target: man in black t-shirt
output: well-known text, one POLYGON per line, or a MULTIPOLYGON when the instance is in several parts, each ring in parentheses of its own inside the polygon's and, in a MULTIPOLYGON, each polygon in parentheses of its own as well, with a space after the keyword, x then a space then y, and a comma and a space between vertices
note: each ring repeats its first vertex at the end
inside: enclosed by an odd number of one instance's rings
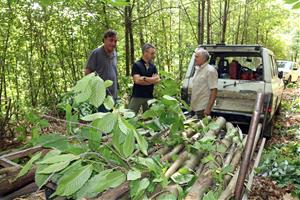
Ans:
POLYGON ((133 64, 132 69, 132 75, 134 83, 133 90, 130 102, 128 107, 136 113, 138 113, 142 106, 143 112, 147 110, 148 109, 148 105, 147 101, 153 98, 153 95, 154 85, 160 81, 156 66, 152 63, 153 58, 154 60, 156 50, 154 46, 148 43, 143 46, 142 50, 142 54, 143 54, 142 58, 133 64))

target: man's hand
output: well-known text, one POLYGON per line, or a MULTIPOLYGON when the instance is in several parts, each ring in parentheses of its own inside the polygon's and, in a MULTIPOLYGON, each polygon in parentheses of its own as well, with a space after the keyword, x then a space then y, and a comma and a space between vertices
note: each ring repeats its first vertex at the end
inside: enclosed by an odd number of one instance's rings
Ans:
POLYGON ((133 79, 135 83, 135 84, 142 85, 150 85, 158 83, 160 80, 159 76, 157 74, 153 74, 152 77, 148 77, 140 76, 139 74, 135 74, 133 77, 133 79))
POLYGON ((210 90, 210 95, 208 104, 204 111, 204 114, 207 116, 211 114, 211 112, 212 108, 217 96, 217 89, 215 88, 210 90))
POLYGON ((85 68, 85 75, 87 75, 93 72, 90 68, 85 68))
POLYGON ((211 112, 212 111, 208 108, 207 107, 204 111, 204 115, 206 116, 210 116, 211 112))
POLYGON ((152 77, 152 83, 155 84, 159 82, 160 82, 160 78, 158 74, 153 74, 152 77))

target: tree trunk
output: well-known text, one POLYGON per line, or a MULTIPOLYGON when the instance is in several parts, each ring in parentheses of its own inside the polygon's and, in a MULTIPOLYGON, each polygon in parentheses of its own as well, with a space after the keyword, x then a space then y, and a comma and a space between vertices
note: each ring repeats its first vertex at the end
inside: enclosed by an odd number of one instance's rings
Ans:
POLYGON ((242 13, 241 8, 242 7, 240 3, 239 5, 238 20, 237 24, 236 35, 235 40, 235 44, 238 44, 239 42, 240 27, 241 21, 241 11, 242 13))
POLYGON ((210 0, 207 0, 207 15, 206 20, 207 18, 207 25, 206 23, 207 27, 207 44, 210 44, 211 42, 211 36, 210 38, 211 34, 211 26, 210 22, 211 14, 211 4, 210 0))
POLYGON ((179 9, 178 12, 178 23, 179 21, 178 28, 178 47, 179 63, 179 79, 182 80, 182 74, 183 74, 182 70, 183 66, 182 61, 183 57, 182 59, 182 39, 181 24, 181 9, 179 9))
POLYGON ((142 47, 145 43, 143 31, 143 25, 140 13, 141 13, 140 6, 140 1, 137 1, 137 13, 139 20, 138 19, 139 34, 140 47, 142 48, 142 47))
POLYGON ((126 76, 129 76, 130 74, 130 62, 131 64, 130 57, 130 34, 129 30, 130 22, 129 23, 130 19, 129 18, 130 6, 125 6, 125 55, 126 69, 125 67, 126 72, 126 76))
POLYGON ((221 39, 221 43, 225 43, 226 37, 225 39, 226 35, 226 31, 227 21, 229 6, 229 0, 225 0, 224 3, 224 8, 222 24, 222 30, 221 39))

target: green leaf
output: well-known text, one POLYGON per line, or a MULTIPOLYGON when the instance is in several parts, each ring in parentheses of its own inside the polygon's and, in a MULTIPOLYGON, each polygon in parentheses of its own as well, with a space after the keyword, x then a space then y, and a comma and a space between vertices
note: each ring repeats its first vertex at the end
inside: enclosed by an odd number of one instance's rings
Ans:
POLYGON ((72 132, 72 124, 70 123, 72 120, 72 106, 69 104, 67 104, 65 108, 66 117, 67 125, 67 132, 70 133, 72 132))
POLYGON ((191 173, 191 170, 190 169, 186 167, 183 167, 178 170, 179 173, 184 175, 187 174, 191 173))
POLYGON ((143 154, 148 155, 147 151, 148 149, 148 143, 143 136, 142 136, 135 131, 137 130, 133 130, 134 135, 136 139, 140 149, 143 153, 143 154))
POLYGON ((65 151, 69 146, 68 142, 68 138, 62 135, 58 134, 51 134, 47 135, 42 135, 36 138, 31 140, 30 142, 35 146, 40 145, 44 147, 50 148, 54 148, 58 149, 62 151, 65 151))
POLYGON ((225 153, 227 149, 225 145, 223 144, 217 144, 216 147, 216 151, 220 153, 225 153))
POLYGON ((103 81, 99 76, 95 76, 96 78, 92 80, 91 81, 92 92, 90 97, 89 102, 90 104, 96 107, 99 107, 103 102, 105 98, 106 94, 106 89, 103 81))
POLYGON ((36 185, 40 188, 41 187, 45 184, 46 184, 46 181, 50 175, 48 174, 40 174, 39 172, 43 170, 47 167, 49 166, 47 165, 38 165, 35 175, 35 181, 36 185))
POLYGON ((118 171, 114 171, 110 170, 105 170, 94 176, 79 190, 76 194, 77 199, 80 199, 84 197, 91 198, 96 196, 100 193, 110 188, 114 188, 118 186, 123 183, 126 179, 126 177, 122 172, 118 171))
POLYGON ((164 95, 163 98, 170 101, 178 101, 176 99, 168 95, 164 95))
MULTIPOLYGON (((138 180, 132 181, 130 187, 131 185, 131 189, 130 191, 131 197, 138 197, 141 196, 148 187, 150 184, 150 180, 149 182, 148 178, 145 178, 140 181, 138 180)), ((136 198, 132 198, 134 199, 136 198)))
POLYGON ((190 182, 194 177, 194 175, 190 174, 182 174, 178 172, 174 173, 171 177, 171 178, 175 183, 180 184, 185 184, 190 182))
POLYGON ((174 194, 163 194, 165 195, 159 196, 158 200, 177 200, 177 196, 174 194))
POLYGON ((108 181, 107 179, 107 184, 111 185, 109 186, 113 188, 120 186, 118 185, 122 184, 126 179, 126 178, 125 174, 119 171, 115 171, 111 173, 107 176, 108 181))
POLYGON ((106 115, 108 114, 106 113, 98 112, 93 114, 87 115, 81 118, 81 120, 88 121, 93 121, 97 119, 102 118, 106 115))
POLYGON ((76 194, 77 199, 82 199, 83 197, 90 198, 94 197, 99 193, 103 192, 104 190, 108 188, 107 183, 106 185, 107 175, 112 172, 112 169, 108 169, 108 170, 101 171, 100 173, 94 176, 89 180, 86 183, 76 194))
POLYGON ((61 154, 63 155, 58 155, 45 159, 38 163, 43 164, 49 164, 61 162, 70 162, 74 160, 76 160, 80 158, 80 156, 71 154, 61 154))
POLYGON ((139 171, 134 171, 130 170, 127 174, 127 180, 131 181, 132 180, 136 180, 140 178, 141 178, 141 172, 139 171))
POLYGON ((99 129, 105 133, 110 133, 113 129, 116 123, 118 118, 116 113, 107 113, 103 118, 97 119, 94 121, 93 121, 91 125, 99 129))
POLYGON ((88 130, 88 142, 89 148, 95 151, 97 151, 97 150, 100 146, 100 142, 102 137, 102 133, 96 130, 91 128, 91 129, 88 130))
POLYGON ((202 163, 205 163, 203 164, 213 161, 215 161, 215 158, 210 154, 202 159, 202 163))
POLYGON ((103 103, 105 107, 107 110, 111 110, 113 108, 114 104, 114 100, 112 96, 108 95, 105 99, 103 103))
POLYGON ((107 88, 113 85, 113 81, 109 80, 105 80, 104 83, 105 87, 107 88))
POLYGON ((299 0, 283 0, 286 2, 284 3, 291 4, 295 3, 299 0))
POLYGON ((105 0, 113 6, 115 6, 119 7, 120 6, 121 7, 130 5, 130 2, 128 2, 125 0, 105 0))
POLYGON ((138 164, 142 165, 146 167, 151 171, 158 175, 160 175, 162 172, 162 168, 163 168, 157 161, 156 162, 154 158, 147 158, 140 157, 136 158, 133 158, 134 161, 138 164))
POLYGON ((51 165, 50 165, 44 169, 37 173, 42 174, 49 174, 61 171, 62 170, 67 167, 70 163, 70 161, 64 161, 66 162, 61 162, 55 163, 51 165))
POLYGON ((32 167, 33 163, 41 157, 42 153, 40 152, 36 154, 22 167, 22 168, 20 172, 18 174, 16 178, 20 177, 24 175, 31 169, 32 169, 32 167))
POLYGON ((121 131, 125 134, 126 134, 126 135, 130 133, 131 130, 130 129, 131 127, 129 123, 125 120, 120 117, 122 116, 118 116, 118 126, 121 131))
MULTIPOLYGON (((37 167, 35 175, 35 182, 40 189, 43 185, 47 183, 46 181, 50 175, 48 174, 40 174, 39 172, 43 170, 50 165, 43 164, 45 165, 41 164, 38 164, 37 167)), ((56 155, 58 155, 62 152, 56 149, 54 150, 52 150, 47 153, 44 157, 44 159, 46 159, 56 155)))
POLYGON ((204 195, 203 200, 216 200, 219 198, 215 197, 215 195, 213 191, 209 191, 208 193, 204 195))
POLYGON ((300 7, 300 2, 297 2, 299 3, 294 4, 292 8, 293 9, 299 9, 300 7))
POLYGON ((133 152, 135 148, 135 139, 133 133, 130 133, 125 136, 125 141, 123 145, 123 152, 125 157, 128 158, 133 152))
POLYGON ((56 191, 52 196, 54 195, 65 196, 69 196, 73 194, 77 191, 87 182, 90 177, 92 173, 92 169, 93 169, 92 165, 86 165, 88 166, 84 166, 71 171, 70 172, 65 174, 60 178, 56 191))

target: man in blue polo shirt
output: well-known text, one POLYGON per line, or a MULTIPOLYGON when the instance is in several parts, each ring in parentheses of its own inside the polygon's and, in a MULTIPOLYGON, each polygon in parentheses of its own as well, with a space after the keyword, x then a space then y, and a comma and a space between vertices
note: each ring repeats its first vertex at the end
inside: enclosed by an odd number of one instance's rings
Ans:
POLYGON ((156 66, 151 62, 155 58, 155 54, 156 50, 154 46, 148 43, 142 47, 142 54, 143 54, 142 58, 133 64, 132 69, 132 75, 134 83, 133 90, 130 102, 128 107, 136 113, 138 113, 141 107, 144 113, 148 108, 148 104, 147 101, 153 98, 153 92, 155 83, 156 85, 160 80, 160 78, 158 74, 156 66))

